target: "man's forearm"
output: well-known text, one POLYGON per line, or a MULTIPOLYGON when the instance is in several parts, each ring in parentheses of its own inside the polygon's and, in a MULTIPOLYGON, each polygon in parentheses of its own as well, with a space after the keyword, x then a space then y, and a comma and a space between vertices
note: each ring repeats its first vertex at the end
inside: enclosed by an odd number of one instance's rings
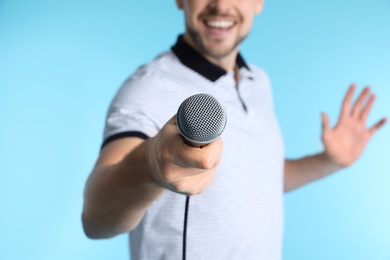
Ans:
POLYGON ((285 160, 284 177, 284 191, 289 191, 295 189, 311 182, 327 176, 332 173, 342 168, 341 166, 337 165, 330 160, 325 153, 322 153, 310 156, 309 156, 296 160, 285 160))
POLYGON ((112 237, 121 233, 127 232, 135 228, 142 218, 149 206, 163 193, 164 189, 159 186, 152 180, 148 171, 150 171, 147 160, 148 141, 145 141, 117 164, 106 166, 100 166, 96 167, 88 180, 85 192, 85 200, 83 212, 83 223, 84 229, 88 237, 93 238, 105 238, 112 237))

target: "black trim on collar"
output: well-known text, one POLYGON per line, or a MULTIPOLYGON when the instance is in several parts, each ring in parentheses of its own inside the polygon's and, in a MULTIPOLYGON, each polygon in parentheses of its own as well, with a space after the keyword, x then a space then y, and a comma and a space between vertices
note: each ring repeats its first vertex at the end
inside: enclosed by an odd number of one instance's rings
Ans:
MULTIPOLYGON (((200 74, 209 80, 214 82, 227 73, 228 72, 214 64, 210 62, 206 59, 198 52, 189 45, 184 39, 183 35, 180 35, 175 45, 171 48, 174 53, 183 64, 193 70, 200 74)), ((244 67, 250 70, 240 53, 238 53, 236 61, 237 66, 240 68, 244 67)))
POLYGON ((145 140, 150 138, 149 137, 149 136, 141 132, 137 131, 128 131, 126 132, 122 132, 115 134, 111 136, 110 136, 104 140, 102 146, 101 144, 101 149, 109 143, 118 139, 126 137, 137 137, 145 140))

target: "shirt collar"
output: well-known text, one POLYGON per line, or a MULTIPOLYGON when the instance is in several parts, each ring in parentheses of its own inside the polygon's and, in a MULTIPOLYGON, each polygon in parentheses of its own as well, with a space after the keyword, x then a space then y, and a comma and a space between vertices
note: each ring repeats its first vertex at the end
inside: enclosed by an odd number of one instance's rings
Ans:
MULTIPOLYGON (((210 62, 188 44, 184 39, 183 35, 180 35, 175 45, 171 48, 174 53, 183 64, 193 70, 200 74, 211 81, 215 82, 216 81, 227 73, 227 71, 214 64, 210 62)), ((248 66, 241 55, 238 53, 236 61, 238 68, 245 68, 250 70, 248 66)))

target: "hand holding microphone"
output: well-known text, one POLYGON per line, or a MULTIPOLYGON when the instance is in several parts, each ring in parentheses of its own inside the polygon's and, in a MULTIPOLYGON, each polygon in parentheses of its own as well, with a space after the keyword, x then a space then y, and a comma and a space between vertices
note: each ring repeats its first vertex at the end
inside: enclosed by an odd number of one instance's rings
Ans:
POLYGON ((226 125, 226 113, 222 105, 213 97, 207 94, 197 94, 186 99, 179 108, 177 115, 170 119, 155 137, 151 141, 152 149, 150 149, 149 160, 151 164, 153 177, 158 184, 170 190, 187 195, 192 195, 201 193, 209 184, 212 180, 217 166, 220 161, 223 147, 223 143, 220 137, 226 125))

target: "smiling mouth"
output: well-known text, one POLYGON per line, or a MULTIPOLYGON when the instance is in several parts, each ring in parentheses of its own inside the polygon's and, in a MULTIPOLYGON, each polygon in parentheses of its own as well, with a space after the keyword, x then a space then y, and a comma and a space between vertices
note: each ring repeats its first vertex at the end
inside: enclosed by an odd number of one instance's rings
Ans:
POLYGON ((207 21, 208 20, 204 21, 205 26, 212 29, 227 29, 232 28, 235 24, 235 22, 234 21, 222 20, 215 20, 207 21))

